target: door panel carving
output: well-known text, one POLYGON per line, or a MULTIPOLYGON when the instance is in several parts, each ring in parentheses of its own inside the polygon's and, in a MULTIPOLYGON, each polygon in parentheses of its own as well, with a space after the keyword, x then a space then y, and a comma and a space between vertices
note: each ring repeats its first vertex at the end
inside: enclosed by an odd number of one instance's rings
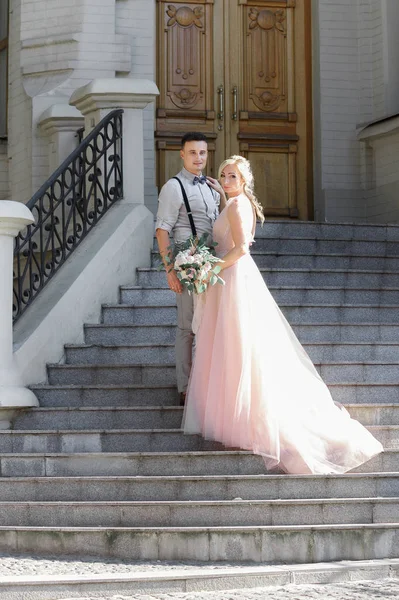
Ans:
POLYGON ((247 44, 244 62, 248 64, 246 86, 249 91, 250 104, 248 110, 262 113, 275 112, 287 112, 287 71, 286 67, 287 61, 287 19, 286 10, 282 9, 275 10, 261 6, 247 8, 247 44))
POLYGON ((178 140, 185 131, 198 130, 209 136, 211 152, 208 173, 214 175, 218 164, 229 155, 239 153, 250 158, 255 174, 256 191, 268 217, 312 219, 311 66, 311 0, 202 0, 187 2, 158 0, 159 48, 159 65, 158 82, 160 89, 157 114, 158 186, 162 184, 180 168, 178 156, 178 140))
POLYGON ((159 39, 158 58, 159 71, 158 76, 160 91, 157 114, 159 118, 192 118, 212 118, 213 105, 212 42, 212 3, 206 2, 173 2, 160 0, 158 4, 159 17, 158 22, 159 39))

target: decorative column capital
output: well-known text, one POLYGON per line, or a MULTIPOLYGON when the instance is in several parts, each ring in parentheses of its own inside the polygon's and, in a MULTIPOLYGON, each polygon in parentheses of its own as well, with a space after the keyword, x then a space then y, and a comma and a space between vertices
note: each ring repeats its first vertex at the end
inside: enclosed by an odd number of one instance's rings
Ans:
POLYGON ((50 135, 64 131, 65 132, 76 132, 79 128, 84 126, 84 118, 78 109, 68 104, 54 104, 42 113, 38 120, 38 125, 43 132, 50 135))
POLYGON ((34 218, 31 212, 25 204, 13 201, 1 200, 0 203, 0 236, 6 235, 7 236, 16 237, 21 230, 34 222, 34 218))
POLYGON ((148 80, 121 78, 115 79, 97 79, 82 87, 75 90, 70 99, 69 103, 74 106, 84 115, 100 110, 121 108, 126 109, 143 109, 150 103, 154 101, 159 92, 155 82, 148 80))

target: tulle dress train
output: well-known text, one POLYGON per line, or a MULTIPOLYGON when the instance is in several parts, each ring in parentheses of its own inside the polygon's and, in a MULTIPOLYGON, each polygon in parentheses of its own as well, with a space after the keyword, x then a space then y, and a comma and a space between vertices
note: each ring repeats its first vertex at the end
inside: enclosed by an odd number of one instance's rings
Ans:
MULTIPOLYGON (((204 438, 221 442, 227 447, 249 450, 264 457, 267 469, 279 468, 288 473, 299 474, 343 473, 363 463, 384 450, 381 444, 341 406, 334 403, 329 391, 274 300, 249 253, 221 273, 226 285, 217 284, 209 289, 199 303, 198 308, 201 312, 201 320, 196 337, 196 351, 188 388, 182 428, 186 434, 201 434, 204 438)), ((232 200, 230 200, 215 223, 213 234, 219 256, 223 257, 234 246, 228 216, 232 200)), ((240 196, 238 200, 242 231, 248 241, 252 240, 253 209, 245 196, 240 196)))

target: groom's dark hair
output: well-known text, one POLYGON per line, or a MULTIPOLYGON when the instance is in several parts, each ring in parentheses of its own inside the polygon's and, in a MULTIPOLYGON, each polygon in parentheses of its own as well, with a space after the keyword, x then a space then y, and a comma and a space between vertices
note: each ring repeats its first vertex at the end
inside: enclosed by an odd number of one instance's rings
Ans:
POLYGON ((207 137, 202 133, 200 132, 188 132, 182 137, 181 142, 181 148, 183 149, 186 143, 189 142, 195 141, 208 143, 207 137))

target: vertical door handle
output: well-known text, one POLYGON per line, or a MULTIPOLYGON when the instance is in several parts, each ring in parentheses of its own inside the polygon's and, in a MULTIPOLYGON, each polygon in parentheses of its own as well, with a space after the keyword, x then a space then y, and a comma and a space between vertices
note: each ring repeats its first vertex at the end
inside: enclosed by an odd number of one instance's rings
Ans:
POLYGON ((232 120, 237 121, 238 117, 238 87, 236 86, 234 86, 232 90, 233 100, 233 107, 232 120))
POLYGON ((220 85, 217 90, 219 98, 219 111, 217 116, 219 121, 218 129, 219 131, 223 130, 224 112, 224 86, 220 85))

